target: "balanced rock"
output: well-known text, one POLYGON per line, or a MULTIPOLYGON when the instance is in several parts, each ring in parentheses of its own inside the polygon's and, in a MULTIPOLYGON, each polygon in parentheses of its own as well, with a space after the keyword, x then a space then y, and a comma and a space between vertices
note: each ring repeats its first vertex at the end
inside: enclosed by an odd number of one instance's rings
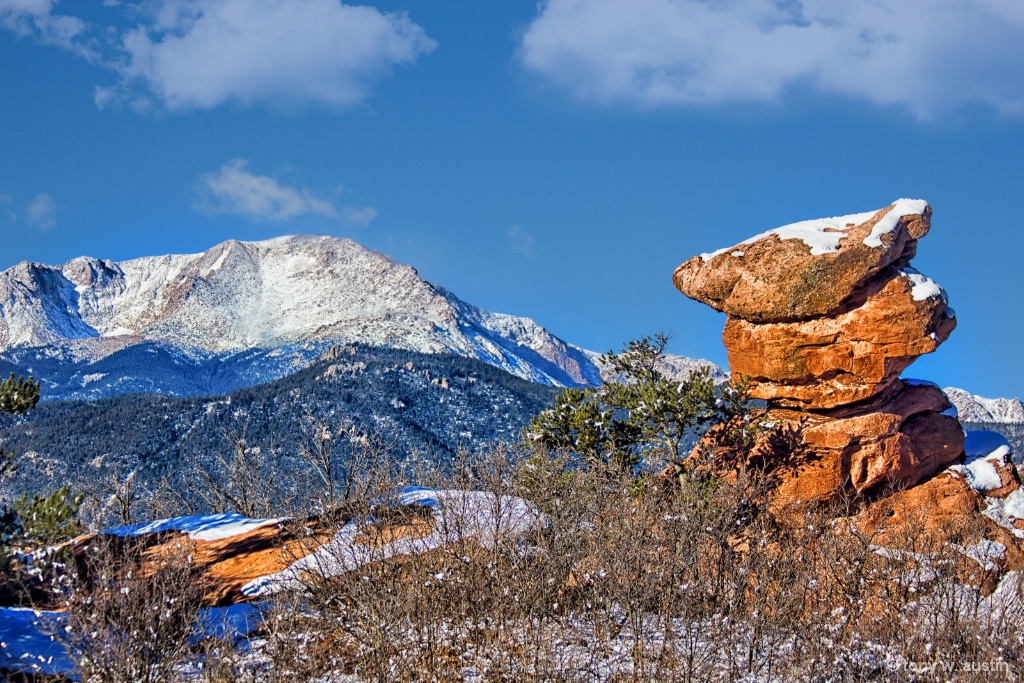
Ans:
POLYGON ((833 313, 860 288, 887 266, 905 264, 916 254, 916 241, 929 232, 931 210, 925 201, 902 199, 879 211, 796 223, 759 234, 733 247, 691 258, 676 269, 673 279, 676 287, 685 295, 730 315, 754 322, 794 321, 833 313))
POLYGON ((819 501, 842 495, 865 497, 914 485, 931 477, 963 454, 964 436, 954 410, 942 391, 931 384, 899 381, 900 374, 920 355, 934 351, 957 325, 942 288, 909 266, 918 242, 930 229, 931 210, 925 201, 902 199, 879 211, 798 223, 762 233, 734 247, 690 259, 676 269, 673 281, 683 293, 729 314, 723 336, 733 376, 748 379, 752 397, 768 401, 762 422, 774 428, 750 454, 779 477, 775 498, 780 503, 819 501))
POLYGON ((895 382, 902 371, 921 355, 933 351, 946 339, 957 324, 941 287, 911 268, 889 267, 882 271, 858 297, 847 300, 836 314, 797 322, 755 323, 729 316, 723 335, 731 371, 751 380, 751 397, 769 400, 775 405, 819 409, 827 409, 867 399, 880 393, 895 382))

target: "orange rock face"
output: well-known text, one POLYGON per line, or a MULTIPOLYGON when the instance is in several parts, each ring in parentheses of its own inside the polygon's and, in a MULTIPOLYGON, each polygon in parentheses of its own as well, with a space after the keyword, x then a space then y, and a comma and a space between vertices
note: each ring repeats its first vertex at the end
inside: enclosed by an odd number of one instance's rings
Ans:
POLYGON ((958 458, 963 452, 964 434, 957 419, 951 414, 943 414, 952 406, 941 391, 932 385, 913 385, 897 382, 889 390, 870 402, 837 410, 811 413, 790 409, 769 409, 764 417, 765 421, 790 428, 799 436, 800 453, 781 476, 775 499, 781 504, 827 500, 844 493, 864 494, 912 486, 936 473, 958 458))
POLYGON ((730 424, 713 428, 686 463, 677 463, 664 472, 666 482, 688 470, 738 481, 741 472, 761 472, 766 479, 765 503, 780 519, 810 503, 838 503, 850 527, 871 537, 872 547, 925 552, 954 551, 965 581, 987 593, 996 589, 999 572, 1024 570, 1024 491, 1005 442, 980 432, 966 436, 947 398, 935 385, 898 378, 918 356, 936 350, 957 325, 942 288, 910 267, 919 239, 929 231, 931 211, 923 201, 901 200, 879 212, 793 224, 756 236, 735 247, 689 259, 675 270, 674 283, 682 293, 729 315, 723 335, 732 374, 749 379, 752 396, 768 401, 765 411, 757 416, 768 429, 756 435, 753 446, 715 438, 729 433, 730 424), (932 547, 918 547, 915 540, 923 534, 932 547))
POLYGON ((914 295, 914 283, 903 271, 889 267, 863 292, 865 299, 848 301, 837 314, 799 322, 755 323, 735 317, 728 318, 723 335, 731 371, 751 379, 752 397, 771 401, 773 405, 825 409, 868 399, 892 385, 903 371, 920 355, 934 351, 949 335, 956 325, 940 289, 927 297, 914 295))
POLYGON ((883 269, 892 264, 905 264, 915 255, 917 240, 929 232, 931 209, 922 203, 909 205, 903 200, 872 214, 863 214, 820 222, 810 221, 780 228, 720 252, 691 258, 676 269, 673 278, 675 286, 685 295, 735 317, 757 323, 801 320, 831 314, 883 269), (876 225, 883 229, 895 219, 895 224, 880 235, 875 234, 876 225), (889 216, 890 212, 901 213, 907 215, 889 216))
POLYGON ((919 241, 930 229, 931 208, 920 200, 901 200, 877 212, 793 224, 764 233, 732 248, 690 259, 674 271, 674 284, 685 294, 729 314, 723 335, 732 374, 749 380, 752 397, 767 400, 768 408, 762 420, 791 435, 790 451, 783 457, 769 452, 775 445, 758 443, 764 465, 774 468, 779 484, 774 498, 782 504, 827 500, 838 495, 874 496, 881 491, 910 487, 931 477, 963 453, 964 435, 949 402, 937 387, 900 382, 899 375, 920 355, 933 352, 957 325, 941 287, 908 266, 919 241))

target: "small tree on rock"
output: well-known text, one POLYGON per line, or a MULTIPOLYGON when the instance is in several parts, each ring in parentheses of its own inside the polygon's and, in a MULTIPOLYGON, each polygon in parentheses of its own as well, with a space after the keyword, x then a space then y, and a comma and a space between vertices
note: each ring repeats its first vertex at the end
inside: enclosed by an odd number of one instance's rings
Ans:
POLYGON ((534 418, 524 434, 528 442, 552 450, 568 451, 575 454, 591 465, 606 465, 619 470, 630 470, 644 459, 670 461, 683 458, 687 437, 711 424, 729 419, 735 410, 746 410, 746 391, 742 385, 730 383, 717 391, 708 369, 694 370, 682 381, 667 376, 664 358, 669 337, 660 334, 628 342, 619 353, 611 351, 601 357, 600 361, 610 379, 598 387, 565 389, 556 399, 555 406, 534 418))

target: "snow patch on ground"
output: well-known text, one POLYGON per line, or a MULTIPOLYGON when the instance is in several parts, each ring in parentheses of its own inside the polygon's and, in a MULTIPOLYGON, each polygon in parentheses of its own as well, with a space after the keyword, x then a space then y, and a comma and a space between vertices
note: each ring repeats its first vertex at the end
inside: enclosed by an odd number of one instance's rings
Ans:
POLYGON ((49 612, 20 608, 0 608, 0 670, 13 670, 48 675, 57 675, 71 672, 74 667, 63 646, 51 635, 62 627, 66 618, 63 613, 49 612))
POLYGON ((1006 546, 1000 543, 986 539, 982 539, 971 546, 964 546, 952 544, 955 549, 969 558, 975 561, 981 566, 984 571, 994 571, 997 567, 996 560, 1003 561, 1005 558, 1006 546))
POLYGON ((548 526, 551 522, 533 504, 521 498, 478 491, 439 490, 407 486, 394 496, 393 502, 402 505, 420 505, 430 509, 433 517, 433 532, 421 538, 406 537, 378 546, 358 542, 365 526, 377 520, 370 518, 354 519, 339 531, 332 540, 278 573, 257 579, 242 587, 241 592, 248 596, 266 596, 287 588, 301 587, 299 578, 303 572, 312 571, 324 576, 330 576, 354 570, 364 565, 402 555, 422 554, 467 538, 477 539, 484 547, 492 547, 498 538, 515 536, 531 530, 548 526))
MULTIPOLYGON (((75 665, 62 644, 54 635, 64 630, 68 618, 64 612, 35 610, 20 608, 0 608, 0 670, 15 671, 53 676, 74 675, 75 665)), ((240 603, 223 607, 205 608, 200 611, 196 625, 195 642, 209 637, 229 641, 237 641, 253 633, 261 623, 261 606, 253 603, 240 603)))
POLYGON ((222 513, 224 514, 197 515, 158 520, 150 522, 107 529, 103 533, 125 537, 172 531, 186 533, 195 541, 215 541, 246 533, 260 527, 281 523, 284 519, 254 519, 235 513, 222 513))
POLYGON ((1002 487, 1002 481, 996 468, 1007 464, 1012 451, 1008 442, 1004 436, 995 432, 985 431, 967 431, 964 449, 966 456, 965 463, 951 466, 946 470, 965 478, 971 488, 981 492, 994 490, 1002 487))

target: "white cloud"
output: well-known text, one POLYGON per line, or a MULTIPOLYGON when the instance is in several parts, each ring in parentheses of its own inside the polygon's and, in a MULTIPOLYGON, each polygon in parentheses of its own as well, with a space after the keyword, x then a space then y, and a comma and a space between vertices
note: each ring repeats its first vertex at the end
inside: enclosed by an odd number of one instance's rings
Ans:
POLYGON ((121 78, 117 87, 96 89, 96 102, 101 108, 112 102, 152 105, 174 111, 205 109, 228 103, 263 104, 286 110, 319 104, 342 110, 363 103, 377 82, 391 74, 395 66, 411 64, 437 44, 404 13, 384 13, 372 7, 346 5, 336 0, 159 0, 149 23, 123 33, 121 44, 123 59, 116 67, 121 78))
MULTIPOLYGON (((410 65, 435 48, 437 43, 403 12, 382 12, 374 7, 346 5, 339 0, 151 0, 126 5, 124 11, 135 27, 125 31, 93 25, 79 18, 55 13, 58 0, 0 0, 0 28, 44 44, 55 45, 118 74, 115 86, 96 86, 94 100, 99 108, 122 103, 139 110, 183 111, 213 108, 227 103, 268 106, 285 112, 313 105, 342 109, 361 105, 379 82, 389 76, 397 66, 410 65)), ((103 0, 107 8, 124 4, 115 0, 103 0)))
POLYGON ((507 230, 507 235, 510 248, 516 253, 528 258, 532 258, 533 254, 533 246, 534 240, 533 235, 524 229, 519 225, 513 225, 507 230))
POLYGON ((224 164, 218 171, 201 176, 199 187, 199 198, 196 207, 205 213, 212 214, 226 213, 244 216, 257 221, 281 222, 307 215, 335 218, 339 214, 334 205, 318 196, 309 189, 299 189, 281 185, 274 178, 254 174, 247 171, 247 160, 237 159, 224 164))
POLYGON ((1016 0, 688 0, 547 0, 523 35, 519 55, 522 65, 586 102, 648 107, 713 104, 777 100, 793 87, 805 86, 864 99, 875 105, 902 105, 921 118, 929 118, 971 103, 984 103, 1003 113, 1024 113, 1024 2, 1016 0))
POLYGON ((342 216, 345 222, 357 226, 364 227, 374 220, 378 214, 378 210, 373 207, 348 207, 342 212, 342 216))
POLYGON ((56 213, 57 209, 55 199, 49 194, 42 193, 36 195, 25 208, 26 219, 29 224, 43 230, 48 230, 56 225, 56 213))
POLYGON ((89 28, 86 22, 76 17, 53 14, 53 7, 58 0, 0 0, 0 27, 13 32, 20 37, 32 37, 42 44, 53 45, 72 52, 92 62, 100 58, 94 47, 84 39, 89 28))

